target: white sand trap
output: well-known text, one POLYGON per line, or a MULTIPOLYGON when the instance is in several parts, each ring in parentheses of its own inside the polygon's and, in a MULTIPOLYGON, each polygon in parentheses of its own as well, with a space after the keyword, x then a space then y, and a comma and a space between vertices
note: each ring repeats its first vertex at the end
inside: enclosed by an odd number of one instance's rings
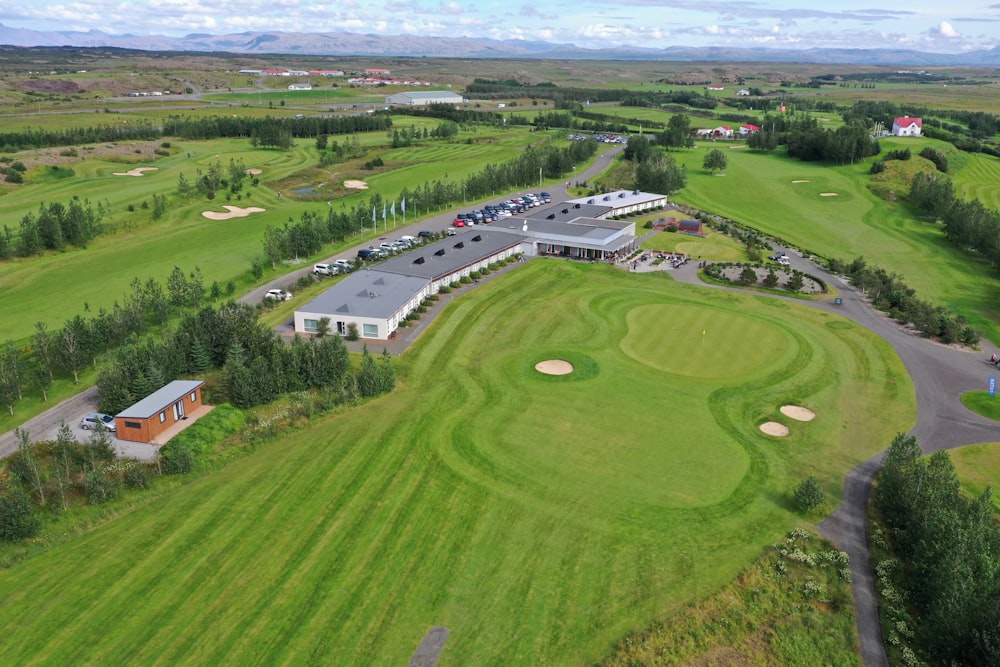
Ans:
POLYGON ((344 180, 344 187, 351 189, 368 189, 368 185, 364 181, 358 180, 344 180))
POLYGON ((801 180, 793 180, 792 183, 795 184, 804 183, 808 183, 812 181, 808 180, 803 180, 799 179, 801 180))
POLYGON ((817 416, 814 412, 804 407, 792 405, 785 405, 780 408, 781 413, 795 420, 805 422, 811 421, 817 416))
POLYGON ((258 168, 249 168, 245 170, 245 173, 249 175, 258 175, 262 173, 262 170, 258 168))
POLYGON ((137 167, 139 168, 134 168, 126 172, 113 172, 113 175, 120 176, 130 176, 134 177, 143 176, 145 171, 155 171, 159 169, 155 167, 137 167))
POLYGON ((246 217, 253 213, 265 212, 265 209, 256 207, 241 208, 233 206, 226 205, 222 207, 228 210, 226 213, 207 211, 202 212, 203 216, 211 220, 226 220, 241 217, 246 217))
POLYGON ((574 368, 572 364, 564 360, 554 359, 539 362, 535 366, 535 370, 544 374, 561 376, 569 374, 573 372, 574 368))
POLYGON ((777 422, 770 421, 761 424, 759 428, 764 433, 772 436, 783 437, 789 435, 789 430, 787 426, 777 422))
POLYGON ((839 196, 839 193, 827 192, 820 193, 821 198, 822 197, 834 197, 839 196))

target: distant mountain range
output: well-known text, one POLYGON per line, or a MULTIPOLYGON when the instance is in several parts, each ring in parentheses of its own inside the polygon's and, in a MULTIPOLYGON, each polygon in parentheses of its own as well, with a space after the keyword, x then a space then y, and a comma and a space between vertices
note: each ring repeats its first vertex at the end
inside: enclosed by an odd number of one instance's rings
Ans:
POLYGON ((41 31, 13 28, 0 24, 0 45, 28 47, 35 46, 110 47, 151 51, 200 52, 223 52, 235 54, 295 54, 306 55, 501 58, 521 58, 758 62, 789 62, 894 66, 1000 66, 1000 48, 956 54, 933 53, 896 49, 849 49, 821 48, 801 50, 719 47, 669 47, 661 49, 629 47, 590 49, 574 45, 522 40, 501 40, 403 35, 378 35, 347 33, 247 32, 227 35, 191 34, 180 37, 156 35, 110 34, 99 31, 41 31))

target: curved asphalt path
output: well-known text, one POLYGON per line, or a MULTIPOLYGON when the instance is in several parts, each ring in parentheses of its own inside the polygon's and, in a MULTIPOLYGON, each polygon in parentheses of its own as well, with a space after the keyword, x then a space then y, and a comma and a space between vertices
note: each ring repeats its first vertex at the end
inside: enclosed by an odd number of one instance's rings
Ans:
MULTIPOLYGON (((909 373, 916 391, 918 419, 910 434, 917 437, 925 454, 970 444, 1000 441, 1000 425, 965 408, 960 401, 960 396, 967 391, 986 388, 990 374, 999 374, 988 361, 989 355, 999 350, 983 340, 984 352, 972 352, 945 346, 905 331, 898 324, 872 308, 852 286, 788 250, 792 268, 818 276, 837 288, 843 298, 840 307, 830 302, 798 302, 847 317, 884 338, 893 346, 909 373)), ((818 527, 820 533, 849 555, 857 628, 863 664, 867 667, 889 667, 878 617, 878 606, 867 541, 867 508, 874 478, 882 467, 883 451, 849 471, 846 478, 842 503, 818 527)), ((725 289, 732 288, 704 284, 698 277, 696 265, 682 266, 671 273, 680 281, 725 289)))

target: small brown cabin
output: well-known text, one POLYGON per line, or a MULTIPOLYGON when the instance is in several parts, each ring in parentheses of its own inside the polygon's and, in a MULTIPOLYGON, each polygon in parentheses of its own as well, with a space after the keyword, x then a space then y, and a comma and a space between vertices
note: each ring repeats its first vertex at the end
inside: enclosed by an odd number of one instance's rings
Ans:
POLYGON ((115 416, 117 439, 137 442, 150 443, 160 434, 178 422, 184 419, 202 405, 202 388, 205 382, 201 380, 178 380, 169 383, 115 416))

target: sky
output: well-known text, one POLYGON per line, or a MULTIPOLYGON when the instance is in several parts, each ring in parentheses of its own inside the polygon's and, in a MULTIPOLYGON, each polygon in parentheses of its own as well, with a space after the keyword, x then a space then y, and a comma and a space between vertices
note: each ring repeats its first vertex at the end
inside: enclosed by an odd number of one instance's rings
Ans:
POLYGON ((958 53, 1000 45, 1000 4, 962 0, 947 2, 940 0, 829 0, 825 3, 814 0, 633 0, 598 2, 591 0, 535 0, 527 4, 498 0, 464 0, 460 2, 427 2, 418 0, 88 0, 0 0, 0 23, 11 28, 69 31, 98 30, 114 34, 181 36, 190 33, 229 34, 249 31, 346 32, 382 35, 409 34, 531 40, 599 48, 614 46, 661 48, 672 46, 727 46, 799 49, 822 47, 863 48, 899 48, 942 53, 958 53))

